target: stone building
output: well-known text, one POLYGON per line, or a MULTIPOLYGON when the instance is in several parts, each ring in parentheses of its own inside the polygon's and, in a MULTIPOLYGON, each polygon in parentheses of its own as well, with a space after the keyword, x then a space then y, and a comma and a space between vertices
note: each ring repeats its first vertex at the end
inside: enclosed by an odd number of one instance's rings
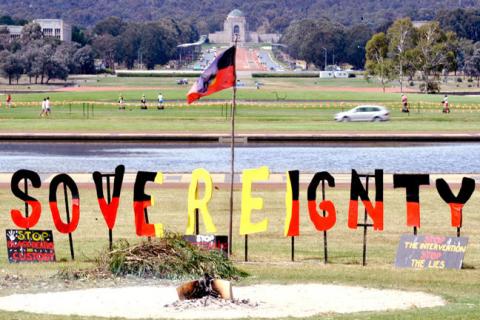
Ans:
POLYGON ((235 35, 238 35, 238 44, 251 43, 260 43, 264 42, 271 43, 277 43, 280 38, 280 34, 260 34, 249 30, 245 15, 242 11, 235 9, 230 12, 227 17, 224 23, 223 31, 219 31, 214 33, 209 34, 208 38, 211 43, 233 43, 235 39, 235 35))
MULTIPOLYGON (((61 19, 37 19, 32 22, 39 24, 43 33, 44 37, 54 37, 62 41, 71 42, 72 36, 72 27, 61 19)), ((12 39, 19 38, 21 34, 23 27, 21 26, 13 26, 7 25, 5 26, 0 26, 1 27, 6 27, 9 32, 12 39)))

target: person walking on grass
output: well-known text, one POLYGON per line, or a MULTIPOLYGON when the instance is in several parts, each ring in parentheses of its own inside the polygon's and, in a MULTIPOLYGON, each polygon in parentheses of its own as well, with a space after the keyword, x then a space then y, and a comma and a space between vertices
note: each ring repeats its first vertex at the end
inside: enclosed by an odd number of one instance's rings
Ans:
POLYGON ((164 109, 163 102, 164 104, 164 99, 162 93, 159 93, 158 98, 158 104, 157 109, 162 110, 160 109, 164 109))
POLYGON ((141 102, 141 109, 146 110, 147 108, 147 104, 145 103, 147 103, 145 95, 142 95, 141 102))
POLYGON ((6 98, 6 106, 7 108, 11 108, 12 98, 10 94, 8 94, 6 98))
POLYGON ((449 96, 445 95, 442 102, 443 108, 442 113, 450 113, 449 105, 448 101, 448 97, 449 96))
POLYGON ((409 113, 408 102, 407 96, 404 94, 403 94, 401 99, 402 103, 402 112, 407 113, 409 113))
POLYGON ((119 100, 119 110, 125 110, 125 103, 123 95, 120 95, 119 100))
POLYGON ((46 98, 44 98, 41 105, 42 109, 40 115, 40 117, 47 116, 48 116, 48 115, 46 107, 46 98))
POLYGON ((46 111, 46 115, 49 116, 51 112, 50 103, 49 97, 47 97, 45 103, 46 111))

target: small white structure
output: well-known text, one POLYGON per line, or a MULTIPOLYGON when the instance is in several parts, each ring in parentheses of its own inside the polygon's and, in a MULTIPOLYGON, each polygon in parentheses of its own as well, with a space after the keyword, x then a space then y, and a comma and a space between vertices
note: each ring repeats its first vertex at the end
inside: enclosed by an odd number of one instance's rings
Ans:
POLYGON ((349 72, 347 71, 320 71, 319 77, 322 78, 348 78, 349 76, 349 72))
POLYGON ((334 73, 336 72, 332 71, 320 71, 319 77, 322 78, 333 78, 335 77, 334 73))
POLYGON ((345 71, 335 71, 334 73, 334 77, 337 78, 348 78, 349 74, 349 72, 345 71))

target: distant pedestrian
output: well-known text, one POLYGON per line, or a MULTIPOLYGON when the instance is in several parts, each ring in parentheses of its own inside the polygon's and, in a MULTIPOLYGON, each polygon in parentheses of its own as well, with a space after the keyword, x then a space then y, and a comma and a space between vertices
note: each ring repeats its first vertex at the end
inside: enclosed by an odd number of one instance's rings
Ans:
POLYGON ((119 108, 120 110, 124 110, 125 108, 125 103, 123 95, 120 95, 118 103, 119 103, 119 108))
POLYGON ((159 93, 158 98, 158 104, 157 109, 162 110, 160 109, 164 109, 163 102, 164 104, 164 99, 162 93, 159 93))
POLYGON ((46 98, 44 98, 41 104, 41 108, 42 108, 40 115, 41 117, 46 116, 48 116, 47 112, 46 103, 46 98))
POLYGON ((141 109, 142 109, 146 110, 147 108, 147 103, 145 95, 142 95, 141 102, 141 109))
POLYGON ((45 102, 46 112, 47 116, 49 116, 51 112, 50 102, 50 98, 48 97, 47 97, 45 102))
POLYGON ((442 102, 443 108, 442 112, 445 113, 450 113, 448 98, 448 97, 449 96, 445 95, 442 102))
POLYGON ((403 94, 401 99, 402 103, 402 112, 407 113, 409 113, 408 100, 407 96, 404 94, 403 94))
POLYGON ((8 94, 6 98, 6 106, 7 108, 11 108, 12 98, 10 94, 8 94))

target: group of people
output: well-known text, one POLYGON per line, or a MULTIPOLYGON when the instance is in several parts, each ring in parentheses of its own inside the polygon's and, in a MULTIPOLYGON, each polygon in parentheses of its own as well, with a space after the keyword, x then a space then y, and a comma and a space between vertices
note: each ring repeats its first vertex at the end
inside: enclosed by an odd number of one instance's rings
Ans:
MULTIPOLYGON (((164 98, 162 94, 163 93, 159 93, 157 97, 157 103, 158 101, 157 109, 160 109, 158 110, 164 109, 164 98)), ((140 107, 143 111, 144 110, 148 109, 146 96, 144 95, 142 95, 142 97, 140 101, 140 107)), ((124 110, 125 108, 125 100, 123 96, 124 95, 120 95, 119 100, 119 108, 120 110, 124 110)))
POLYGON ((41 117, 45 116, 49 116, 51 112, 50 102, 50 98, 48 97, 47 97, 43 99, 42 104, 42 109, 40 115, 41 117))
MULTIPOLYGON (((410 112, 409 110, 408 99, 406 95, 404 93, 401 98, 402 106, 402 112, 410 114, 408 113, 410 112)), ((450 113, 449 105, 448 100, 448 95, 445 95, 442 101, 442 105, 443 107, 442 112, 445 113, 450 113)))

